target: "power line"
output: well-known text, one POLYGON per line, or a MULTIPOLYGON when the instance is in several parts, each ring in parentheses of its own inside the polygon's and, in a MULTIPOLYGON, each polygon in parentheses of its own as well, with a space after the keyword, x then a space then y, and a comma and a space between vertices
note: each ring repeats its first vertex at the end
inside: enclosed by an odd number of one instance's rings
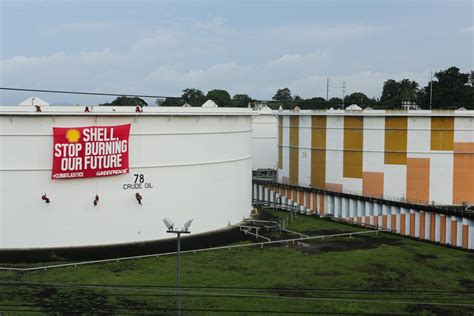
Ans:
MULTIPOLYGON (((31 92, 48 93, 65 94, 82 95, 105 96, 117 96, 117 97, 121 96, 134 97, 145 98, 168 99, 184 99, 180 96, 174 96, 154 95, 138 94, 116 93, 92 92, 81 91, 59 90, 38 89, 24 88, 0 87, 0 90, 13 91, 31 92)), ((256 102, 276 102, 271 100, 258 100, 252 98, 251 101, 256 102)), ((225 102, 241 102, 243 101, 237 100, 228 100, 225 102)))
POLYGON ((125 96, 132 97, 155 98, 162 99, 167 98, 181 98, 179 97, 175 97, 156 95, 145 95, 137 94, 115 93, 92 92, 77 91, 55 90, 37 89, 23 88, 1 87, 0 86, 0 90, 16 91, 35 92, 46 93, 69 94, 84 95, 107 96, 125 96))

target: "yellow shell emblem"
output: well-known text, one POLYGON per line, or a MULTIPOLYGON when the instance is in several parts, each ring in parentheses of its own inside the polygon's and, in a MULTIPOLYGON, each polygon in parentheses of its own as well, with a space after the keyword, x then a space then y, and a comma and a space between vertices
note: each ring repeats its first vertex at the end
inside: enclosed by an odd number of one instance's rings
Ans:
POLYGON ((79 131, 75 129, 71 129, 66 132, 66 137, 69 143, 76 143, 80 139, 81 135, 79 131))

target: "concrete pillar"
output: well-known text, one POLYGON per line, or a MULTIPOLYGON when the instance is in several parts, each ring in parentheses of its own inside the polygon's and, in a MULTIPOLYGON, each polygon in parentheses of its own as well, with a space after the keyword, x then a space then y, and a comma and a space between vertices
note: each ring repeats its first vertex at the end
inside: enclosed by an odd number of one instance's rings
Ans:
POLYGON ((381 227, 381 220, 382 222, 381 215, 381 206, 379 203, 375 202, 373 202, 373 207, 372 205, 373 211, 373 215, 374 213, 373 220, 373 225, 379 227, 381 227))
POLYGON ((463 248, 468 249, 472 249, 473 247, 472 243, 470 243, 470 227, 469 229, 470 220, 466 218, 463 218, 462 221, 462 239, 461 243, 463 248))
POLYGON ((410 236, 418 238, 420 238, 420 212, 415 210, 410 210, 410 236))
POLYGON ((365 211, 365 215, 363 220, 364 223, 369 225, 373 225, 373 214, 372 203, 369 201, 365 201, 365 208, 364 206, 365 211))
POLYGON ((409 218, 409 216, 407 216, 407 209, 403 207, 400 207, 399 210, 400 210, 399 221, 398 219, 399 225, 396 225, 400 228, 398 230, 401 235, 407 235, 409 232, 409 226, 406 225, 407 221, 407 218, 409 218))
POLYGON ((459 247, 462 247, 462 223, 463 218, 458 216, 456 216, 457 228, 457 238, 456 236, 457 241, 456 245, 459 247))
POLYGON ((332 215, 334 215, 334 205, 333 196, 329 195, 326 195, 326 203, 327 207, 326 208, 326 213, 332 215))
POLYGON ((357 223, 362 223, 362 219, 364 215, 364 202, 360 200, 357 200, 357 223))
POLYGON ((341 201, 341 218, 345 220, 347 220, 349 216, 349 203, 347 198, 342 198, 341 201))
POLYGON ((341 218, 341 197, 335 196, 334 197, 334 217, 337 218, 341 218))
POLYGON ((445 233, 445 244, 449 244, 452 245, 451 238, 451 216, 447 215, 444 215, 445 233))
POLYGON ((453 246, 458 246, 458 218, 455 216, 450 216, 450 220, 449 243, 453 246))
POLYGON ((357 209, 356 200, 355 200, 351 198, 349 200, 349 219, 351 222, 355 222, 356 220, 357 213, 357 209))
MULTIPOLYGON (((435 222, 434 228, 435 234, 435 240, 436 242, 440 242, 441 240, 441 233, 440 226, 441 222, 440 218, 440 214, 435 213, 431 213, 432 217, 434 214, 435 222)), ((433 228, 434 227, 430 228, 433 229, 433 228)), ((443 239, 444 241, 444 238, 443 239)))

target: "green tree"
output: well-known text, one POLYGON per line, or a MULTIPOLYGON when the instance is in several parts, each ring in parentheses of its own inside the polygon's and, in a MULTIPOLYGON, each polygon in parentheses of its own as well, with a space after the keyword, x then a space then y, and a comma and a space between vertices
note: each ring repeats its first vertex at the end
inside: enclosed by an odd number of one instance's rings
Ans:
MULTIPOLYGON (((462 73, 459 68, 453 66, 447 69, 435 73, 435 79, 432 83, 432 109, 443 108, 457 108, 462 106, 470 109, 474 108, 472 101, 473 88, 471 84, 469 84, 469 73, 462 73)), ((419 106, 425 109, 429 109, 430 103, 430 82, 418 94, 418 102, 419 106)))
POLYGON ((291 94, 291 90, 288 88, 284 88, 282 89, 278 89, 276 93, 273 97, 272 99, 276 101, 283 102, 285 103, 293 101, 292 95, 291 94))
POLYGON ((295 101, 294 103, 300 107, 302 109, 323 109, 327 107, 327 103, 325 99, 321 97, 313 97, 315 98, 306 99, 299 101, 295 101))
POLYGON ((342 99, 337 97, 332 97, 327 103, 328 107, 331 107, 336 109, 341 108, 342 108, 343 101, 342 99))
POLYGON ((345 106, 348 106, 352 104, 356 104, 361 107, 366 107, 370 105, 372 105, 372 100, 365 95, 364 93, 360 92, 356 92, 349 95, 345 96, 344 101, 345 106))
POLYGON ((188 88, 183 90, 183 93, 181 97, 184 105, 184 103, 186 103, 190 104, 192 106, 201 106, 207 99, 206 97, 201 90, 192 88, 188 88))
POLYGON ((404 100, 411 101, 416 101, 417 97, 418 87, 419 86, 417 82, 408 79, 404 79, 400 81, 390 79, 384 82, 382 94, 380 99, 380 103, 385 107, 396 106, 400 106, 404 100))
POLYGON ((164 100, 157 101, 157 105, 160 106, 166 107, 167 106, 173 106, 178 107, 176 106, 181 106, 185 103, 184 102, 182 98, 169 97, 171 98, 167 98, 164 100))
POLYGON ((414 81, 410 81, 409 79, 404 79, 399 82, 399 94, 402 101, 406 100, 409 101, 416 101, 419 84, 418 83, 414 81))
POLYGON ((247 107, 249 102, 253 101, 252 100, 252 99, 249 95, 245 94, 237 94, 233 96, 232 101, 232 105, 236 107, 247 107))
POLYGON ((225 90, 218 89, 214 89, 207 92, 207 98, 214 101, 218 106, 223 107, 227 107, 231 106, 231 98, 229 93, 225 90))
POLYGON ((137 97, 133 97, 121 96, 119 97, 118 97, 113 101, 109 103, 100 104, 100 106, 141 106, 139 107, 147 106, 147 103, 142 99, 137 97))

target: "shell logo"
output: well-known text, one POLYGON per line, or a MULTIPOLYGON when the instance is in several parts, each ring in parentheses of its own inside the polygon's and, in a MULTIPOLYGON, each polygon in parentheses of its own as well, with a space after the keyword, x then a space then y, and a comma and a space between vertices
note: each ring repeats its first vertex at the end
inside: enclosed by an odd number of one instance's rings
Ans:
POLYGON ((71 129, 66 132, 66 137, 69 143, 77 143, 81 136, 80 132, 76 129, 71 129))

